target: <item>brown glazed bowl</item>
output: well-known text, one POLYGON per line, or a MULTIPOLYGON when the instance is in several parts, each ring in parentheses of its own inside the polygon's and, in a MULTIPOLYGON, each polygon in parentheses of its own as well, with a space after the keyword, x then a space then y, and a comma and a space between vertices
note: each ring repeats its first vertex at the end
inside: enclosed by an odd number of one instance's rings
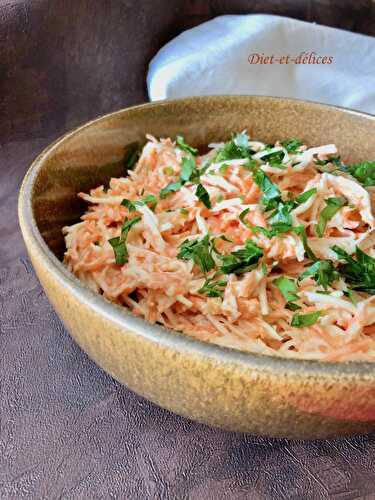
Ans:
POLYGON ((245 353, 201 342, 134 317, 126 309, 110 303, 81 284, 61 263, 64 248, 61 228, 78 220, 86 205, 75 196, 77 192, 84 191, 106 182, 113 176, 124 175, 123 159, 125 146, 136 141, 143 142, 145 133, 161 136, 184 135, 188 143, 199 146, 226 139, 234 132, 247 128, 252 137, 267 142, 289 137, 298 137, 313 145, 335 142, 346 161, 357 161, 374 157, 375 117, 335 107, 288 99, 245 96, 216 96, 167 101, 132 107, 101 117, 70 132, 43 151, 33 163, 24 180, 19 197, 19 218, 24 239, 35 270, 50 301, 74 339, 89 356, 108 373, 131 389, 159 405, 186 417, 225 429, 269 436, 312 439, 370 432, 375 426, 375 364, 360 362, 338 363, 292 360, 245 353))

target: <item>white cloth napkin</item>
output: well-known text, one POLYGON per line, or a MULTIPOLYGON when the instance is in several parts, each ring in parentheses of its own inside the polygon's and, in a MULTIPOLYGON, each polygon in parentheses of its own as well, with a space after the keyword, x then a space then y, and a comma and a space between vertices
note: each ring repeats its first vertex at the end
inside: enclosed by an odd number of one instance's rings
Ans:
POLYGON ((221 16, 182 33, 162 48, 150 63, 147 81, 150 100, 159 100, 189 96, 216 94, 248 94, 292 97, 339 105, 375 114, 375 38, 287 18, 267 15, 221 16), (332 57, 332 64, 297 64, 291 61, 287 64, 276 63, 275 59, 281 56, 298 57, 302 52, 315 53, 315 57, 332 57), (248 58, 253 53, 268 56, 274 55, 273 64, 250 64, 248 58))

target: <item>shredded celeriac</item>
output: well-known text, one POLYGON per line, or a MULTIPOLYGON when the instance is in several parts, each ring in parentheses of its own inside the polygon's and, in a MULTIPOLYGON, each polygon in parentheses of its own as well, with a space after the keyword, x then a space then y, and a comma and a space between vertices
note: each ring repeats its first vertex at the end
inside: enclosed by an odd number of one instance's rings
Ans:
POLYGON ((128 308, 133 314, 204 341, 245 351, 292 358, 324 360, 328 361, 375 360, 375 296, 360 290, 350 294, 350 285, 335 273, 341 261, 339 255, 331 248, 338 246, 353 256, 357 246, 374 258, 374 188, 366 188, 345 172, 320 171, 316 161, 325 162, 338 151, 333 144, 310 148, 302 144, 290 152, 280 141, 270 146, 258 141, 247 141, 250 156, 219 160, 225 143, 212 143, 208 153, 201 155, 193 154, 168 138, 159 140, 149 135, 134 169, 127 176, 111 179, 107 189, 102 186, 77 195, 90 205, 81 222, 64 228, 66 247, 64 263, 82 282, 111 301, 128 308), (204 272, 193 258, 181 257, 181 247, 193 242, 212 241, 210 268, 204 272), (259 250, 258 261, 237 272, 225 272, 225 256, 240 256, 249 241, 259 250), (324 260, 333 277, 323 287, 313 275, 300 278, 309 266, 324 260), (281 194, 271 208, 264 205, 267 186, 255 180, 255 172, 266 177, 281 194), (283 210, 290 200, 298 200, 287 208, 292 227, 282 230, 271 222, 278 209, 284 217, 283 210), (199 179, 181 180, 183 159, 195 162, 199 179), (121 264, 113 250, 116 243, 126 255, 121 264), (282 284, 294 288, 294 298, 288 299, 282 284), (181 182, 164 196, 159 195, 166 186, 181 182), (279 164, 269 162, 270 156, 281 154, 279 164), (306 233, 306 242, 301 236, 294 228, 302 228, 306 233), (124 237, 123 222, 131 221, 124 237), (317 259, 307 254, 306 243, 317 259), (217 287, 214 293, 207 292, 210 285, 217 287), (152 194, 154 206, 145 199, 152 194), (297 196, 308 193, 300 203, 297 196), (331 215, 322 222, 322 213, 331 215), (206 197, 199 195, 198 184, 206 197), (316 230, 320 223, 322 233, 316 230))

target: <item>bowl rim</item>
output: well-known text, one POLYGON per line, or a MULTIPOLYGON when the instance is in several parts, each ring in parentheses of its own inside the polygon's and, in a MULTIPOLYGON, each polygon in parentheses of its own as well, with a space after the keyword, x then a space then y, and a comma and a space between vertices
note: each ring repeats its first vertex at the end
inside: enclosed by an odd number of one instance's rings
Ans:
POLYGON ((83 302, 89 308, 121 327, 131 330, 133 334, 180 353, 203 357, 215 361, 278 374, 306 375, 325 378, 333 376, 351 379, 355 376, 363 379, 375 381, 375 362, 359 361, 335 362, 289 358, 242 351, 227 347, 201 341, 187 335, 146 321, 133 315, 124 307, 114 304, 90 289, 74 276, 50 250, 37 227, 31 203, 34 183, 45 160, 63 143, 84 130, 103 121, 120 116, 128 111, 162 107, 180 104, 192 104, 197 101, 214 100, 219 104, 229 100, 272 101, 311 106, 315 108, 329 109, 375 121, 375 115, 339 106, 299 99, 270 96, 246 95, 207 95, 149 102, 131 106, 102 115, 80 125, 60 136, 50 144, 34 159, 26 173, 19 191, 18 204, 18 216, 22 234, 29 239, 33 248, 42 259, 44 268, 79 301, 83 302))

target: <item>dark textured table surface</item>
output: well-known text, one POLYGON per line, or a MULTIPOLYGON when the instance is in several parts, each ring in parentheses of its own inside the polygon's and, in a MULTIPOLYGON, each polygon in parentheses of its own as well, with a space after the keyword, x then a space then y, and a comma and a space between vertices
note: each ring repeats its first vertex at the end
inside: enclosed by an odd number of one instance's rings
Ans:
POLYGON ((369 0, 355 2, 320 0, 209 1, 45 0, 0 0, 0 499, 38 498, 215 499, 350 499, 375 498, 375 436, 307 443, 268 439, 229 433, 194 423, 156 407, 123 387, 95 366, 70 338, 49 304, 26 257, 16 218, 16 200, 20 182, 29 163, 42 148, 66 130, 96 115, 145 100, 145 74, 147 62, 162 44, 181 30, 221 13, 273 12, 375 35, 375 3, 369 0))

